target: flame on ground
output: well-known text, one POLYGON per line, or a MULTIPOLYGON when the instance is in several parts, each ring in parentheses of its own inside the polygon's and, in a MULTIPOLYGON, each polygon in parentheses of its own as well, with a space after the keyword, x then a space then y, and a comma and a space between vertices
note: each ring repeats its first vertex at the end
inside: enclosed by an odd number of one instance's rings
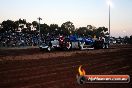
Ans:
POLYGON ((84 76, 86 73, 84 69, 82 67, 82 65, 78 67, 80 68, 78 69, 80 76, 84 76))

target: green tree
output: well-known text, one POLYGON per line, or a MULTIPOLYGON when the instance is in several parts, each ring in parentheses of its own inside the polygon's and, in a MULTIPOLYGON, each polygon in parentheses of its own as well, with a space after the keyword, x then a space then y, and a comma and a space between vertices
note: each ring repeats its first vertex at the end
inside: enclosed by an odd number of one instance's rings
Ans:
POLYGON ((19 21, 15 21, 13 25, 13 28, 15 32, 20 31, 19 28, 19 21))
POLYGON ((14 21, 10 20, 6 20, 8 21, 3 21, 1 25, 2 25, 2 31, 5 32, 11 32, 15 29, 13 29, 14 21))
POLYGON ((31 26, 32 24, 28 22, 25 24, 26 26, 26 28, 24 28, 24 25, 19 26, 20 27, 22 32, 25 33, 32 33, 31 26))
POLYGON ((26 28, 27 26, 26 30, 27 28, 27 33, 31 33, 31 26, 32 24, 28 22, 27 24, 26 22, 26 28))
POLYGON ((81 28, 77 29, 77 34, 80 36, 84 36, 88 34, 86 34, 87 30, 87 27, 79 27, 81 28))
POLYGON ((61 29, 62 29, 64 34, 67 35, 73 34, 75 30, 75 27, 72 22, 68 21, 66 22, 61 25, 61 29))
POLYGON ((90 25, 86 26, 88 27, 81 27, 76 30, 76 33, 80 36, 94 37, 96 35, 97 38, 103 36, 104 37, 106 32, 107 32, 108 29, 104 27, 101 27, 97 28, 90 25))
MULTIPOLYGON (((19 25, 19 27, 21 30, 22 32, 23 28, 25 30, 24 26, 28 27, 27 26, 28 22, 27 24, 26 19, 21 19, 21 18, 17 21, 19 25)), ((27 27, 27 29, 28 29, 28 28, 27 27)))
POLYGON ((33 27, 37 29, 39 24, 38 23, 37 21, 33 21, 32 23, 33 27))
POLYGON ((132 36, 131 34, 129 43, 132 44, 132 36))
POLYGON ((101 36, 105 37, 108 30, 109 29, 104 27, 100 27, 95 30, 95 34, 97 37, 101 37, 101 36))
POLYGON ((93 26, 91 25, 87 25, 87 28, 92 30, 93 28, 93 26))
POLYGON ((26 19, 21 19, 21 18, 17 21, 19 21, 19 24, 26 24, 26 22, 27 24, 26 19))
POLYGON ((49 32, 50 33, 49 29, 49 25, 48 25, 44 23, 45 24, 40 24, 40 31, 41 29, 40 33, 46 36, 49 32))
POLYGON ((124 43, 129 43, 130 39, 128 36, 125 36, 124 39, 124 43))
POLYGON ((0 33, 2 33, 2 27, 0 23, 0 33))
POLYGON ((58 24, 51 24, 49 30, 50 28, 50 34, 53 35, 58 35, 59 34, 58 31, 59 27, 58 24))

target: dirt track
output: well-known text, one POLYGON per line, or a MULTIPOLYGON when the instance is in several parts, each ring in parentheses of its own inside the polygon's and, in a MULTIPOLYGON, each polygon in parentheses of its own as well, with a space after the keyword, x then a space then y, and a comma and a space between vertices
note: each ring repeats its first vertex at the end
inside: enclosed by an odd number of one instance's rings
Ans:
POLYGON ((76 74, 78 74, 78 67, 83 64, 83 67, 86 71, 87 74, 127 74, 131 76, 132 76, 132 65, 131 67, 132 59, 132 46, 130 45, 124 45, 122 46, 115 46, 111 47, 111 49, 98 50, 82 51, 76 51, 64 52, 56 51, 51 53, 41 52, 37 49, 9 49, 10 50, 5 49, 1 49, 0 52, 0 88, 51 88, 131 88, 132 86, 132 81, 128 84, 92 84, 78 85, 76 81, 76 74))

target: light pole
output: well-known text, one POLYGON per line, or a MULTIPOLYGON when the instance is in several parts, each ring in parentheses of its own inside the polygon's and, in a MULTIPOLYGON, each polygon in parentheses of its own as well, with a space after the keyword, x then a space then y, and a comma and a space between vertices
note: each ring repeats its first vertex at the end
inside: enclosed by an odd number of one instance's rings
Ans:
POLYGON ((110 25, 111 25, 110 21, 111 11, 110 10, 111 6, 109 1, 109 43, 110 41, 110 34, 111 36, 110 29, 110 25))
POLYGON ((109 11, 109 44, 110 42, 111 30, 111 4, 112 6, 111 0, 108 1, 109 11))
POLYGON ((40 44, 41 36, 40 25, 40 21, 43 19, 39 17, 38 19, 39 21, 39 46, 40 44))

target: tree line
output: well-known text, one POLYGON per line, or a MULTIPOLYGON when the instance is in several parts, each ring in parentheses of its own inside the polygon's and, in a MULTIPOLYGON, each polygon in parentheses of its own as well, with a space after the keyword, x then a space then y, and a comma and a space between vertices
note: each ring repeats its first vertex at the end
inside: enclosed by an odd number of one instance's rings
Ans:
MULTIPOLYGON (((59 27, 58 24, 51 24, 49 25, 45 23, 44 24, 40 24, 40 31, 41 35, 50 35, 54 36, 59 35, 63 35, 68 36, 72 34, 72 35, 85 36, 92 37, 96 36, 97 37, 109 35, 108 32, 108 28, 104 27, 100 27, 96 28, 97 27, 90 25, 85 26, 87 27, 83 27, 75 28, 75 27, 73 23, 69 21, 62 23, 61 27, 60 25, 59 27)), ((39 23, 36 21, 31 22, 31 23, 26 21, 26 19, 20 19, 16 21, 8 20, 2 22, 0 28, 0 33, 7 33, 11 32, 14 33, 18 32, 25 33, 30 33, 28 34, 33 33, 31 34, 35 33, 39 33, 39 23)))

